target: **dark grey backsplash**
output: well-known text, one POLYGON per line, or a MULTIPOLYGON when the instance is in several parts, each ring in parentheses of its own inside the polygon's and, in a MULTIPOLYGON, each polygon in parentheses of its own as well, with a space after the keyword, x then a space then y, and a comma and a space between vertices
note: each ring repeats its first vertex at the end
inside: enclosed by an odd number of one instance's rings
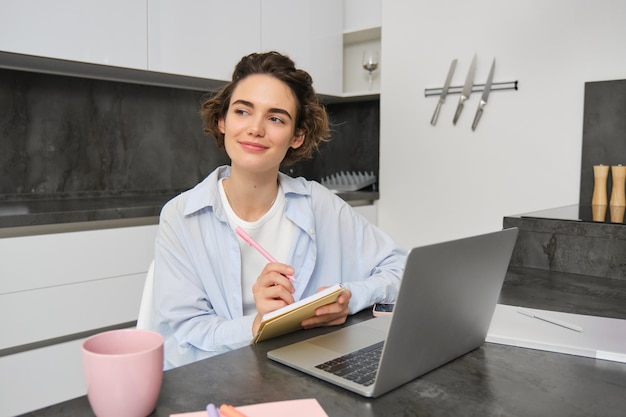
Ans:
MULTIPOLYGON (((174 192, 192 187, 217 166, 228 163, 227 155, 215 146, 212 138, 203 134, 199 114, 199 104, 205 93, 186 90, 0 69, 0 198, 7 199, 34 197, 58 198, 92 195, 115 195, 174 192)), ((379 158, 379 100, 327 105, 333 127, 332 140, 321 147, 321 152, 312 160, 302 162, 285 171, 295 176, 300 175, 316 180, 342 170, 373 171, 378 176, 379 158)))
POLYGON ((282 170, 293 176, 303 176, 310 179, 320 180, 325 177, 343 171, 358 171, 373 172, 377 177, 379 173, 379 149, 380 117, 379 100, 366 101, 335 104, 328 104, 326 107, 331 126, 331 139, 320 146, 320 152, 311 160, 301 162, 297 165, 282 170))
MULTIPOLYGON (((582 157, 580 187, 580 205, 591 205, 594 185, 593 165, 626 165, 626 80, 610 80, 612 81, 589 82, 585 83, 582 157)), ((611 175, 608 175, 607 191, 609 199, 612 185, 611 175)))

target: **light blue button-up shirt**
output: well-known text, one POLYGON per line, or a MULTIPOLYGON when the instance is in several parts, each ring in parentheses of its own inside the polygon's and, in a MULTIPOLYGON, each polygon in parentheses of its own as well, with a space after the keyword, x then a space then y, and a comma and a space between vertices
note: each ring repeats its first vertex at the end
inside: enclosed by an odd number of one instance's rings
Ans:
MULTIPOLYGON (((219 193, 218 179, 230 176, 230 166, 223 166, 218 168, 194 188, 179 195, 166 204, 161 213, 155 253, 154 298, 159 331, 165 338, 165 369, 178 366, 249 344, 253 338, 252 327, 255 315, 243 316, 240 248, 236 235, 229 225, 219 193)), ((377 302, 391 302, 395 301, 406 258, 406 251, 396 245, 390 237, 355 211, 346 202, 318 183, 300 178, 295 178, 279 173, 279 178, 286 200, 285 215, 298 226, 287 263, 295 269, 295 300, 312 295, 321 287, 342 283, 353 292, 349 307, 351 315, 377 302)))

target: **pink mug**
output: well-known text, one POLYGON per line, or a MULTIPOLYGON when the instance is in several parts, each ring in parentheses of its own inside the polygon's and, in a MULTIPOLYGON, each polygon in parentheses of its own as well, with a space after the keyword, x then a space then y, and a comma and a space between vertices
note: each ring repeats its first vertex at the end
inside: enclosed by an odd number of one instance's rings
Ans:
POLYGON ((146 330, 132 329, 122 329, 104 332, 87 338, 82 345, 83 366, 88 398, 93 411, 97 417, 146 417, 154 410, 160 391, 163 374, 163 337, 158 333, 146 330))

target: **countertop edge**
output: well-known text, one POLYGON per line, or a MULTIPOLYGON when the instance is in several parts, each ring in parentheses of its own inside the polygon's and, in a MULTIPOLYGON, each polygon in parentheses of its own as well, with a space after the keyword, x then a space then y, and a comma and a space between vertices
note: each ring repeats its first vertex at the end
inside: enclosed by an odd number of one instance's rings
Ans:
MULTIPOLYGON (((37 200, 18 202, 9 202, 4 205, 0 203, 0 238, 27 236, 115 228, 158 224, 161 207, 174 196, 148 196, 139 196, 108 198, 104 197, 66 200, 37 200)), ((336 194, 353 207, 372 204, 379 199, 379 191, 355 191, 336 194)))
POLYGON ((159 224, 159 216, 151 216, 149 217, 141 217, 120 219, 100 220, 62 223, 9 227, 0 228, 0 238, 8 238, 50 234, 98 230, 126 227, 131 227, 153 225, 159 224))

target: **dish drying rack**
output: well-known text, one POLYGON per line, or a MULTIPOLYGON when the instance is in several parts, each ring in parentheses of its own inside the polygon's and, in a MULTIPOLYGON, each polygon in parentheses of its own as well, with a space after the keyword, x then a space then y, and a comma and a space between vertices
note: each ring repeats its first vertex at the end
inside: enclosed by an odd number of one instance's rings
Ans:
POLYGON ((337 192, 341 192, 356 191, 376 183, 376 177, 373 172, 368 173, 366 172, 346 172, 342 171, 321 179, 321 183, 332 191, 337 192))

